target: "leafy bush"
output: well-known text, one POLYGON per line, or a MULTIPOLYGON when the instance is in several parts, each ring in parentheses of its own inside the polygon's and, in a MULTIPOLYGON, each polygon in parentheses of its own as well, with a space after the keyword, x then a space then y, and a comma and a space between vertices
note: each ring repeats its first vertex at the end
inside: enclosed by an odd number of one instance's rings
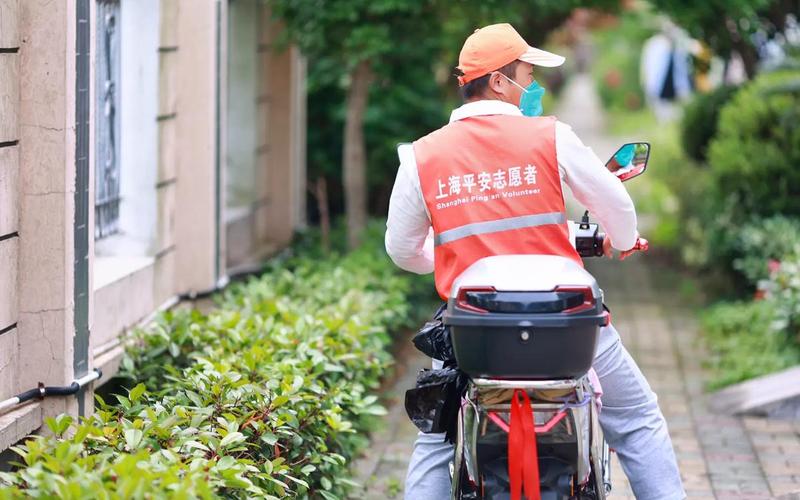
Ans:
POLYGON ((772 286, 768 299, 776 304, 776 327, 785 331, 788 338, 800 349, 800 254, 795 254, 794 256, 781 262, 779 268, 771 275, 772 286))
POLYGON ((709 364, 713 371, 712 388, 717 388, 800 364, 800 257, 794 256, 782 261, 778 270, 772 272, 770 279, 770 292, 764 300, 746 303, 739 302, 718 305, 707 312, 703 319, 704 334, 712 354, 709 364))
POLYGON ((735 86, 722 86, 708 93, 696 95, 692 101, 686 106, 681 123, 681 142, 687 156, 698 162, 706 162, 708 144, 715 135, 717 130, 718 117, 721 109, 726 102, 731 99, 737 89, 735 86))
POLYGON ((767 216, 776 214, 800 215, 800 171, 797 167, 800 162, 800 71, 783 70, 764 74, 742 89, 725 106, 720 113, 718 134, 710 144, 708 158, 711 165, 717 200, 728 200, 732 215, 739 217, 756 215, 767 216))
POLYGON ((800 363, 800 347, 787 336, 785 331, 776 326, 776 304, 771 301, 746 302, 726 303, 712 308, 704 314, 702 322, 705 338, 711 352, 711 356, 708 363, 712 371, 712 377, 709 385, 712 390, 745 380, 784 369, 800 363))
POLYGON ((738 232, 735 240, 735 252, 739 255, 733 262, 733 266, 746 277, 751 284, 756 284, 758 281, 769 277, 768 265, 770 261, 784 261, 800 254, 800 219, 790 218, 783 216, 776 216, 771 218, 757 219, 742 227, 738 232))
POLYGON ((639 73, 641 50, 644 41, 655 32, 648 25, 646 14, 634 12, 627 12, 620 16, 618 24, 608 29, 595 33, 594 38, 596 47, 592 70, 603 106, 607 109, 634 110, 643 107, 644 97, 641 86, 639 73))
POLYGON ((235 285, 218 298, 220 308, 207 314, 183 310, 166 313, 150 328, 137 333, 138 343, 124 362, 124 374, 143 381, 111 405, 99 399, 96 414, 76 424, 66 415, 47 421, 56 437, 35 437, 16 449, 24 466, 14 473, 0 473, 0 498, 46 497, 73 498, 209 498, 219 496, 238 498, 341 498, 353 484, 347 477, 347 462, 366 441, 361 433, 369 428, 372 416, 385 412, 371 393, 391 361, 389 328, 396 328, 411 317, 407 300, 412 278, 398 275, 379 244, 373 244, 337 260, 291 256, 259 278, 235 285))
MULTIPOLYGON (((680 254, 685 253, 689 254, 705 243, 704 225, 697 222, 704 216, 708 173, 703 169, 699 169, 694 161, 686 157, 680 143, 676 124, 658 124, 649 112, 632 113, 612 113, 612 123, 616 122, 625 141, 646 140, 651 143, 651 154, 648 164, 648 174, 626 184, 626 188, 636 201, 637 212, 640 216, 640 228, 657 248, 680 254)), ((696 258, 692 255, 686 258, 696 258)))

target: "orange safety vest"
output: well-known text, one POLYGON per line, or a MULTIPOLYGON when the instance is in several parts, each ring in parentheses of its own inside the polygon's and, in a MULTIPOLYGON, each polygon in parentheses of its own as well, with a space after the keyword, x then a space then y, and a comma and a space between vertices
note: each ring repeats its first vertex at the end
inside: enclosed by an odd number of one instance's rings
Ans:
POLYGON ((555 118, 505 115, 473 116, 453 122, 413 143, 422 193, 429 212, 434 232, 434 272, 437 291, 447 301, 453 281, 470 265, 484 257, 509 254, 541 254, 566 256, 584 265, 570 241, 555 147, 555 118))

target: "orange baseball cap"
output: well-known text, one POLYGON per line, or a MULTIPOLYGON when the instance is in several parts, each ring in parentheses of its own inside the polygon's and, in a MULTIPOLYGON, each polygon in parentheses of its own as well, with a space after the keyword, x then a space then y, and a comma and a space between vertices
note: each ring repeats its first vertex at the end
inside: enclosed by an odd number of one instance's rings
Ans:
POLYGON ((460 86, 498 69, 516 60, 520 60, 534 65, 546 67, 557 67, 564 63, 564 57, 530 46, 509 23, 491 25, 478 29, 467 38, 460 53, 458 69, 464 74, 458 77, 460 86))

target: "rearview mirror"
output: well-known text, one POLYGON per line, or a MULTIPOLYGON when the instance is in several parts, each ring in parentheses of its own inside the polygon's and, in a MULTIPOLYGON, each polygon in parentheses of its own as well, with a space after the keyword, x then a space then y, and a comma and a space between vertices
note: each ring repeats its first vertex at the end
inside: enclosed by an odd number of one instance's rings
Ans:
POLYGON ((622 146, 606 163, 606 167, 623 182, 640 175, 646 170, 649 157, 650 147, 650 143, 640 142, 635 143, 628 143, 622 146))

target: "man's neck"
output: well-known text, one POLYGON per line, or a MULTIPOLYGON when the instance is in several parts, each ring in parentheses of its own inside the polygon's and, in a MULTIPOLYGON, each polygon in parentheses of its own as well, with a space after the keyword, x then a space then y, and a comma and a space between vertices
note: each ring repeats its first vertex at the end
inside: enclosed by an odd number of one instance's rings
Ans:
POLYGON ((503 96, 496 94, 490 94, 486 93, 488 94, 473 97, 464 101, 465 105, 473 102, 484 101, 498 101, 510 104, 516 104, 510 102, 503 96))

